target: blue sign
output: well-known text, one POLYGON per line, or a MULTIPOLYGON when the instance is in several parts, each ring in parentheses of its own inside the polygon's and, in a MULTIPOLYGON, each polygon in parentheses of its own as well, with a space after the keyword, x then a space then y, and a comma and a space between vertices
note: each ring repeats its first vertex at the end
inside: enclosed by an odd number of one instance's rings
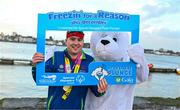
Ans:
MULTIPOLYGON (((106 31, 113 32, 111 31, 120 32, 131 32, 131 43, 138 43, 139 39, 139 15, 132 15, 121 13, 108 12, 100 10, 97 11, 97 13, 93 13, 80 11, 77 11, 73 10, 75 11, 65 12, 60 12, 56 13, 52 12, 45 14, 38 14, 38 20, 37 43, 37 52, 44 54, 45 54, 45 35, 46 31, 51 30, 68 31, 66 30, 79 31, 106 31)), ((136 65, 134 62, 130 61, 131 62, 93 62, 93 63, 89 65, 89 72, 87 73, 68 74, 64 73, 49 73, 45 72, 45 62, 38 63, 36 67, 37 67, 36 76, 36 81, 37 85, 55 86, 55 85, 59 86, 63 85, 97 85, 99 80, 99 79, 104 78, 107 80, 108 84, 134 84, 136 81, 136 65)))

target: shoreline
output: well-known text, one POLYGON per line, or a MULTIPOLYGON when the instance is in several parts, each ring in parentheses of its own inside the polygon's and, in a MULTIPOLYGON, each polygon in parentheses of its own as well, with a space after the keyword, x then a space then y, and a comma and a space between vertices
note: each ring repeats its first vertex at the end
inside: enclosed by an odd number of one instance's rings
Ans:
MULTIPOLYGON (((168 53, 170 54, 166 53, 155 53, 155 49, 153 53, 146 50, 150 50, 148 49, 143 49, 145 50, 144 53, 146 54, 150 54, 164 56, 175 56, 179 57, 180 55, 180 54, 168 53)), ((36 42, 32 42, 26 41, 22 42, 18 41, 20 42, 16 41, 10 41, 0 40, 0 42, 4 42, 15 43, 30 44, 36 44, 36 42)), ((89 43, 85 43, 84 47, 82 48, 90 48, 90 44, 89 43)), ((57 43, 56 46, 66 46, 62 44, 63 45, 59 45, 57 43)), ((46 45, 54 45, 56 44, 50 44, 46 43, 46 45)))
MULTIPOLYGON (((15 65, 28 66, 32 66, 32 61, 28 59, 12 59, 0 58, 0 65, 15 65)), ((180 72, 179 68, 160 68, 152 67, 154 68, 150 68, 149 71, 149 72, 154 73, 173 73, 180 74, 180 72)))
MULTIPOLYGON (((180 108, 180 97, 176 98, 170 98, 152 97, 138 97, 136 96, 134 100, 133 106, 133 110, 179 110, 180 108)), ((0 100, 0 109, 3 110, 7 110, 11 109, 16 110, 34 110, 34 109, 38 110, 42 110, 46 109, 46 98, 4 98, 0 100)))

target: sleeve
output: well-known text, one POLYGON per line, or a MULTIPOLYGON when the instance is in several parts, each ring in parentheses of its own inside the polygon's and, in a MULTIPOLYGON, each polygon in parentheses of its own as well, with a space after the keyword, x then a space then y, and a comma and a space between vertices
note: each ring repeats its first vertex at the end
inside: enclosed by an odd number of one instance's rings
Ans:
POLYGON ((149 70, 147 64, 146 58, 145 57, 144 50, 139 44, 135 44, 133 45, 129 48, 128 53, 130 57, 133 61, 137 63, 137 83, 139 83, 143 82, 147 80, 149 75, 149 70))
POLYGON ((105 93, 106 92, 100 93, 98 91, 98 87, 96 86, 89 86, 90 89, 93 94, 97 97, 103 96, 105 93))
POLYGON ((137 71, 136 69, 137 73, 137 83, 139 83, 143 82, 147 80, 149 75, 149 70, 145 59, 144 58, 144 63, 139 65, 137 65, 137 71))
MULTIPOLYGON (((51 72, 55 71, 54 66, 54 57, 52 57, 46 61, 45 66, 45 71, 47 72, 51 72)), ((35 82, 36 82, 36 67, 34 65, 32 68, 32 76, 35 82)))

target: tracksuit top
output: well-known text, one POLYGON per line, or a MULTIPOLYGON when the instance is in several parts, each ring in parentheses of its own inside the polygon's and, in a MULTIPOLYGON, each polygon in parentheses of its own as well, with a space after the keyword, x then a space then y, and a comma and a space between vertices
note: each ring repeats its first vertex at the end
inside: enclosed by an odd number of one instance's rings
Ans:
MULTIPOLYGON (((47 109, 50 110, 83 110, 88 89, 89 87, 91 91, 92 91, 94 95, 98 97, 103 95, 102 93, 98 93, 97 88, 97 86, 73 86, 71 91, 69 95, 66 100, 62 100, 62 95, 66 92, 63 90, 63 86, 49 86, 48 90, 47 109)), ((69 58, 71 69, 74 64, 74 63, 71 59, 70 55, 68 54, 67 50, 63 50, 65 51, 58 51, 54 52, 54 56, 50 58, 50 59, 46 61, 45 71, 48 72, 56 72, 65 73, 64 68, 65 63, 64 59, 64 55, 69 58)), ((82 59, 80 67, 79 72, 88 72, 88 65, 94 60, 93 57, 92 57, 88 55, 83 52, 82 55, 82 59)), ((34 80, 36 81, 36 67, 32 67, 32 72, 34 80)))

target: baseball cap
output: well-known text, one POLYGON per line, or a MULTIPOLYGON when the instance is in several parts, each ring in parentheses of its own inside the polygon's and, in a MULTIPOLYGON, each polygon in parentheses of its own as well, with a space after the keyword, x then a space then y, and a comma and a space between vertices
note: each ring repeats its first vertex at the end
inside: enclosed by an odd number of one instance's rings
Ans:
POLYGON ((68 38, 74 36, 78 37, 83 39, 84 37, 84 33, 81 31, 67 31, 66 38, 68 38))

